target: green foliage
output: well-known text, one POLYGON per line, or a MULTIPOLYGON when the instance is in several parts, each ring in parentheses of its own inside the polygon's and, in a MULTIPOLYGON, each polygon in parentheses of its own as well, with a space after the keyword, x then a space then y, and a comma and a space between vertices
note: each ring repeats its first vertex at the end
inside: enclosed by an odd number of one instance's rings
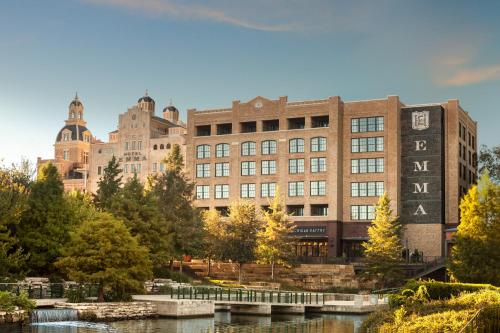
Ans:
POLYGON ((377 282, 378 286, 382 288, 396 284, 400 281, 402 274, 400 266, 402 259, 401 255, 403 248, 401 242, 402 225, 397 217, 393 217, 393 213, 390 204, 390 200, 386 192, 379 199, 375 212, 375 218, 368 230, 369 240, 361 244, 365 248, 366 266, 366 273, 369 278, 374 278, 377 282))
POLYGON ((259 263, 271 264, 271 278, 274 279, 274 268, 275 264, 286 265, 292 261, 294 254, 295 239, 290 236, 293 231, 295 226, 287 214, 279 189, 276 189, 275 196, 270 203, 269 211, 262 211, 264 227, 257 233, 257 242, 256 255, 259 263))
POLYGON ((79 287, 66 290, 65 293, 65 297, 67 298, 67 302, 72 303, 80 303, 85 302, 85 301, 87 297, 86 292, 83 288, 79 287))
POLYGON ((106 213, 98 213, 95 218, 84 222, 71 235, 71 241, 64 250, 63 257, 57 261, 56 266, 68 274, 69 278, 80 283, 89 282, 99 284, 99 300, 104 301, 105 291, 110 291, 112 296, 117 295, 125 298, 128 292, 143 290, 143 282, 152 276, 151 267, 147 249, 139 244, 138 240, 130 234, 123 222, 106 213))
POLYGON ((16 233, 20 239, 21 246, 29 256, 27 264, 31 274, 46 276, 56 272, 52 264, 60 255, 61 248, 69 241, 69 232, 73 226, 74 221, 70 212, 64 196, 63 184, 60 178, 57 168, 53 164, 49 163, 40 168, 38 178, 32 185, 28 200, 29 209, 24 211, 21 222, 16 229, 16 233))
POLYGON ((494 146, 489 148, 483 144, 480 149, 479 160, 479 173, 483 173, 488 172, 492 180, 498 184, 500 181, 500 145, 494 146))
POLYGON ((389 296, 391 308, 398 307, 401 305, 413 302, 412 297, 423 287, 424 287, 429 299, 432 300, 446 300, 465 292, 477 292, 483 290, 491 290, 500 292, 500 288, 498 288, 488 284, 477 284, 455 283, 448 283, 430 280, 410 280, 401 288, 401 292, 389 296))
POLYGON ((203 253, 204 257, 211 259, 220 259, 223 257, 224 249, 224 239, 225 231, 223 227, 222 218, 221 214, 215 209, 203 211, 201 215, 203 224, 204 232, 204 249, 203 253))
POLYGON ((161 268, 163 269, 155 270, 154 273, 155 273, 155 277, 160 278, 170 279, 177 282, 184 283, 190 283, 192 282, 192 278, 188 275, 184 273, 177 271, 172 270, 166 267, 161 268))
MULTIPOLYGON (((428 332, 432 333, 445 332, 459 332, 478 310, 490 306, 500 306, 500 290, 483 289, 472 293, 463 293, 446 300, 429 300, 424 294, 419 297, 414 294, 408 298, 406 302, 390 311, 378 311, 370 315, 362 325, 361 332, 366 332, 369 327, 371 331, 386 332, 399 332, 403 333, 420 332, 428 332)), ((424 292, 425 287, 421 285, 419 289, 424 292)))
POLYGON ((104 210, 109 210, 111 207, 112 201, 114 197, 118 192, 121 186, 122 182, 122 177, 121 175, 122 169, 119 168, 119 163, 114 155, 106 167, 103 171, 103 175, 98 182, 98 188, 95 195, 94 194, 94 199, 96 206, 104 210))
POLYGON ((20 222, 23 214, 28 208, 28 193, 31 182, 29 175, 24 171, 15 167, 9 168, 0 167, 0 277, 15 278, 23 277, 23 267, 27 258, 22 252, 19 240, 13 232, 20 222))
POLYGON ((483 174, 477 186, 473 186, 462 200, 460 205, 461 217, 461 222, 455 235, 455 243, 452 249, 451 259, 447 265, 453 277, 459 281, 477 283, 488 283, 500 286, 500 246, 500 186, 491 182, 487 174, 483 174))
POLYGON ((184 255, 196 255, 201 253, 201 247, 203 235, 203 228, 201 219, 193 204, 193 194, 194 184, 187 179, 183 172, 183 160, 179 145, 174 145, 170 153, 165 160, 166 168, 164 172, 152 179, 152 190, 160 210, 161 216, 165 219, 172 246, 172 250, 169 259, 176 259, 181 260, 184 255))
POLYGON ((22 293, 18 296, 10 292, 0 291, 0 310, 5 312, 10 313, 18 309, 24 310, 28 312, 28 313, 32 311, 36 306, 35 302, 29 299, 27 293, 22 293))
POLYGON ((159 208, 152 191, 146 191, 144 187, 137 177, 135 176, 127 181, 124 186, 114 197, 111 204, 110 212, 119 219, 123 220, 133 236, 137 236, 140 244, 148 248, 154 271, 160 269, 166 265, 171 258, 173 251, 172 236, 167 221, 161 216, 159 208))

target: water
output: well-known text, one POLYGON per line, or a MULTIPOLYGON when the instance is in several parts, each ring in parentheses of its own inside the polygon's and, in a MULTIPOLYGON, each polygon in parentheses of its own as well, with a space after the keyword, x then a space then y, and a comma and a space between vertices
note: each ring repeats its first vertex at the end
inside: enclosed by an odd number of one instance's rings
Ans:
POLYGON ((309 315, 303 316, 283 315, 268 317, 232 315, 226 312, 217 312, 213 318, 180 319, 159 319, 131 320, 106 323, 93 323, 77 321, 35 323, 22 327, 0 325, 0 333, 109 333, 240 333, 341 333, 353 333, 357 332, 365 316, 351 315, 309 315))
POLYGON ((78 321, 78 316, 77 311, 73 309, 38 309, 33 311, 31 315, 31 323, 47 323, 52 322, 73 321, 78 321))

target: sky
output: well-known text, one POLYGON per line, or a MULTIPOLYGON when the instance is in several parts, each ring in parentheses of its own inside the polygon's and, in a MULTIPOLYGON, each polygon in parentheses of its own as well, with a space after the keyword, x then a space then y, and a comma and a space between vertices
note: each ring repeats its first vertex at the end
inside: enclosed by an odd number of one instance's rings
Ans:
POLYGON ((147 89, 156 102, 157 114, 172 101, 181 111, 181 118, 186 120, 186 109, 229 108, 233 100, 247 101, 258 95, 274 99, 284 95, 294 101, 340 96, 344 101, 383 98, 389 95, 399 95, 404 104, 434 103, 458 98, 462 107, 479 123, 479 144, 500 145, 500 19, 500 1, 359 0, 355 1, 309 0, 214 0, 208 1, 162 0, 0 0, 0 157, 4 164, 19 162, 22 156, 36 161, 36 157, 52 158, 55 138, 67 117, 68 106, 76 91, 84 105, 88 127, 97 138, 107 141, 107 133, 116 129, 119 115, 135 104, 147 89))

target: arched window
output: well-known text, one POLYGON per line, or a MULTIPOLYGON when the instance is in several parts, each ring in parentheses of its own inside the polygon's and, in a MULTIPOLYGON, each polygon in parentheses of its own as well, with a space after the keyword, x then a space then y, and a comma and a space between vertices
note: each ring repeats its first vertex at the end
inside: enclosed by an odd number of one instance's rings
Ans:
POLYGON ((72 119, 76 118, 75 117, 75 113, 73 112, 71 112, 70 117, 72 119))
POLYGON ((228 143, 221 143, 216 145, 216 157, 228 157, 230 153, 229 147, 230 148, 228 143))
POLYGON ((82 119, 82 114, 80 111, 78 114, 78 118, 81 119, 82 119))
POLYGON ((252 156, 256 155, 256 143, 252 141, 247 141, 249 142, 243 142, 242 145, 241 155, 244 156, 252 156))
POLYGON ((327 146, 327 142, 325 137, 313 137, 315 138, 311 138, 311 152, 319 152, 326 151, 327 146))
POLYGON ((153 147, 153 150, 157 150, 158 148, 159 147, 155 144, 153 147))
POLYGON ((303 153, 304 151, 304 139, 300 138, 293 138, 295 139, 290 139, 289 144, 289 153, 303 153))
POLYGON ((171 145, 169 142, 166 146, 167 149, 171 149, 171 145))
POLYGON ((196 154, 197 158, 201 159, 206 158, 210 158, 210 145, 198 145, 196 148, 196 154))
POLYGON ((276 150, 277 144, 275 140, 265 140, 267 141, 262 141, 261 154, 264 155, 269 155, 276 154, 276 150))
POLYGON ((160 144, 160 149, 163 150, 164 148, 164 144, 160 144))

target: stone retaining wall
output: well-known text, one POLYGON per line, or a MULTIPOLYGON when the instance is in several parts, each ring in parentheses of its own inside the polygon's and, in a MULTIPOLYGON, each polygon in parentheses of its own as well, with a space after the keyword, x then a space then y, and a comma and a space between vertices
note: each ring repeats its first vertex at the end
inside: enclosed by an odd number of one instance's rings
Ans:
POLYGON ((25 321, 26 317, 25 311, 23 310, 17 310, 19 311, 8 312, 10 313, 4 312, 0 312, 0 324, 16 323, 23 322, 25 321))
POLYGON ((55 308, 64 308, 77 310, 79 318, 92 319, 113 320, 145 318, 158 316, 156 306, 150 302, 111 302, 109 303, 56 303, 55 308))

